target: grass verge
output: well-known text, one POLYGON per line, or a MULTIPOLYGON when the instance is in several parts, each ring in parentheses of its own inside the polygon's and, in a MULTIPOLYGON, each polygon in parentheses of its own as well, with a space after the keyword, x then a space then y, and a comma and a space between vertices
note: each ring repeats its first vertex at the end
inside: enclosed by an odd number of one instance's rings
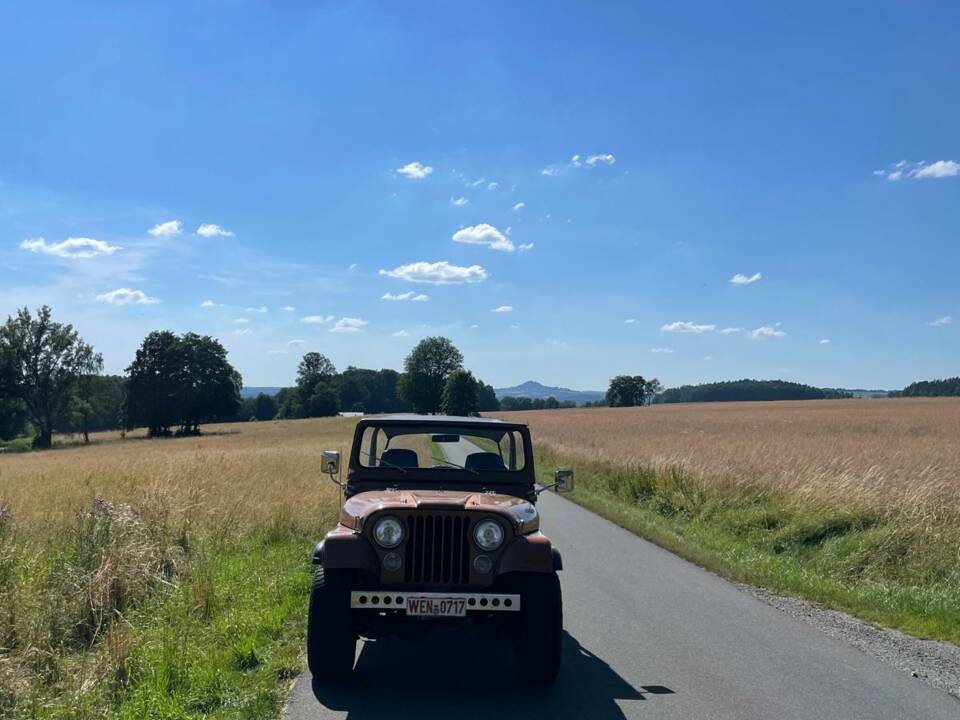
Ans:
POLYGON ((813 601, 920 637, 946 640, 960 645, 960 524, 942 520, 934 524, 920 518, 894 512, 881 514, 854 506, 843 508, 803 503, 764 489, 703 483, 679 468, 669 469, 578 462, 541 444, 537 460, 541 468, 569 465, 577 468, 577 489, 568 498, 675 553, 728 578, 813 601))

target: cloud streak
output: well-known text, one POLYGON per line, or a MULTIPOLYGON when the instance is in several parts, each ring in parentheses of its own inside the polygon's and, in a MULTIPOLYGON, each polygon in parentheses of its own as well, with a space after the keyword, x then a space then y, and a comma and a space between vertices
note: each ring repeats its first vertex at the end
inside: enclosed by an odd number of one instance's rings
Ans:
POLYGON ((49 243, 43 238, 29 239, 22 241, 19 247, 30 252, 42 254, 68 259, 88 259, 103 255, 110 255, 123 249, 121 246, 111 245, 105 241, 82 237, 70 238, 58 243, 49 243))
POLYGON ((451 264, 447 261, 430 262, 420 261, 399 266, 391 270, 379 269, 380 275, 403 280, 410 282, 440 285, 474 283, 484 282, 490 275, 482 266, 475 265, 465 267, 451 264))
POLYGON ((96 296, 97 301, 117 306, 121 306, 135 304, 155 304, 160 302, 159 299, 146 295, 143 291, 127 288, 119 288, 96 296))
POLYGON ((484 245, 493 250, 512 252, 516 249, 513 242, 495 227, 484 222, 478 225, 461 228, 452 235, 452 240, 457 243, 466 244, 484 245))

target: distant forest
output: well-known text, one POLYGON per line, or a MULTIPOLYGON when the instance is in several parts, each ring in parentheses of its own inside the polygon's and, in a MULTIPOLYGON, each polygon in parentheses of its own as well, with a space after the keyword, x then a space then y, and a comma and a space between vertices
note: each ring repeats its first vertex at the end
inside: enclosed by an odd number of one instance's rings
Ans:
POLYGON ((954 377, 952 378, 913 382, 901 391, 891 392, 890 397, 931 397, 960 396, 960 377, 954 377))
POLYGON ((779 380, 763 380, 743 379, 741 380, 682 386, 665 390, 656 397, 656 403, 724 402, 741 401, 763 401, 850 398, 852 394, 836 390, 820 388, 798 383, 779 380))

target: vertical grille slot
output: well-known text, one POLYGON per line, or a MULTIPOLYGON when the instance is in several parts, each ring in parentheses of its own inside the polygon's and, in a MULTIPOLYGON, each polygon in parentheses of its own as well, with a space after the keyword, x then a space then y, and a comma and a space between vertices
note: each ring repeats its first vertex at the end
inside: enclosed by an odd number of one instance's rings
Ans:
POLYGON ((408 535, 406 545, 404 575, 405 582, 428 585, 454 585, 469 583, 469 520, 461 514, 419 514, 408 516, 405 524, 408 535))

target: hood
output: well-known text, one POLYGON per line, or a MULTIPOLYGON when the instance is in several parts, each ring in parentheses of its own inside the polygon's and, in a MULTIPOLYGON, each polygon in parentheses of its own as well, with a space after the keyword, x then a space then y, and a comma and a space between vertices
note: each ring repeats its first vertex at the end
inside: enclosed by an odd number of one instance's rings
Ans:
POLYGON ((522 535, 539 529, 539 517, 534 505, 526 500, 510 495, 488 492, 476 492, 449 490, 377 490, 360 493, 348 499, 341 510, 340 523, 357 530, 361 530, 364 522, 371 514, 387 511, 415 512, 419 510, 461 510, 501 515, 522 535))

